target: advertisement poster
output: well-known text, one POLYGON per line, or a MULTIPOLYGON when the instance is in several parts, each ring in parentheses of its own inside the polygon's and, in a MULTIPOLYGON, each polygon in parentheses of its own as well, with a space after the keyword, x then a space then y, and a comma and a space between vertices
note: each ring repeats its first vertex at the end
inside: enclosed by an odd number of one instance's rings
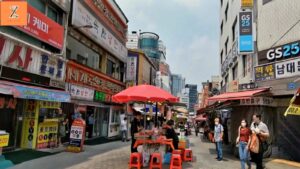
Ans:
POLYGON ((253 20, 252 11, 248 11, 246 12, 244 11, 239 13, 239 52, 240 54, 247 53, 253 53, 254 51, 253 32, 253 27, 252 29, 253 24, 253 20))
POLYGON ((127 59, 127 72, 126 79, 127 81, 131 81, 136 82, 137 78, 137 72, 138 64, 137 66, 138 62, 138 56, 136 55, 129 54, 128 58, 127 59))
POLYGON ((8 146, 9 140, 9 134, 0 134, 0 147, 4 147, 8 146))
POLYGON ((55 147, 57 145, 58 123, 57 121, 52 121, 46 122, 48 121, 40 123, 39 124, 38 130, 37 143, 37 149, 42 149, 51 147, 55 147))
POLYGON ((80 119, 75 119, 72 124, 70 134, 70 140, 68 148, 67 146, 67 151, 74 152, 79 152, 83 151, 83 148, 85 136, 85 129, 86 125, 84 120, 79 118, 80 119))
POLYGON ((253 8, 253 0, 241 0, 241 8, 253 8))

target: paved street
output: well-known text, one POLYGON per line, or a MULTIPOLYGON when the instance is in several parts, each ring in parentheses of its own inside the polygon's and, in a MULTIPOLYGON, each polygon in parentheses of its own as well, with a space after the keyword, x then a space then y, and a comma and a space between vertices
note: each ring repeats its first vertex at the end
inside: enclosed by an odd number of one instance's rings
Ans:
MULTIPOLYGON (((123 143, 118 141, 105 144, 93 146, 86 146, 86 151, 81 153, 76 154, 67 152, 63 152, 55 155, 42 158, 22 163, 12 168, 13 169, 41 169, 41 165, 43 169, 108 169, 126 169, 128 168, 127 164, 129 159, 129 143, 123 143)), ((225 154, 225 159, 221 162, 216 161, 215 158, 214 145, 210 143, 203 142, 198 138, 191 136, 191 144, 194 154, 196 157, 196 162, 188 163, 184 163, 183 168, 188 169, 238 169, 240 166, 238 159, 227 154, 225 154)), ((272 169, 296 169, 296 167, 292 167, 284 165, 271 162, 267 162, 267 168, 272 169)), ((168 168, 166 165, 164 168, 168 168)))

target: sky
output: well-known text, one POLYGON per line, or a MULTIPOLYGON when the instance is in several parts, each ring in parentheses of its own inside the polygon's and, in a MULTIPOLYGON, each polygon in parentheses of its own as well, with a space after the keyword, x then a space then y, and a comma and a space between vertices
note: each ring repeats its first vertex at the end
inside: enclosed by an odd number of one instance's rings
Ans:
POLYGON ((219 6, 217 0, 116 0, 116 1, 125 14, 129 21, 128 26, 129 27, 128 32, 141 30, 143 32, 154 32, 158 34, 167 47, 167 62, 170 66, 172 73, 181 74, 186 78, 186 83, 197 84, 199 89, 201 87, 201 83, 208 80, 211 80, 211 75, 219 75, 219 62, 218 58, 219 40, 219 25, 218 27, 219 6))

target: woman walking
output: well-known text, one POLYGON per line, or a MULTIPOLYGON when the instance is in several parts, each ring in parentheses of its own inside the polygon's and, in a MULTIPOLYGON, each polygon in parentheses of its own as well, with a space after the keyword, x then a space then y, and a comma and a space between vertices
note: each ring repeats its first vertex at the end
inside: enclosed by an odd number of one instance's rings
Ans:
POLYGON ((236 142, 239 146, 239 155, 241 162, 241 168, 244 169, 245 169, 245 165, 247 164, 249 169, 251 169, 251 163, 249 159, 249 147, 251 140, 251 131, 248 127, 248 124, 246 120, 244 118, 241 122, 241 125, 238 130, 238 138, 237 136, 236 142))

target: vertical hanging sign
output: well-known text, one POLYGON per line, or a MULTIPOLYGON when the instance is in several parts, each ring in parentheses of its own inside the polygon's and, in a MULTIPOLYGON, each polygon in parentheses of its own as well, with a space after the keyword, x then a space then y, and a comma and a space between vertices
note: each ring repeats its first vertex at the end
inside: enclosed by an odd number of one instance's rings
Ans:
POLYGON ((254 52, 253 33, 253 27, 252 29, 253 23, 253 18, 252 11, 243 11, 239 13, 239 52, 240 54, 247 53, 252 53, 254 52))

